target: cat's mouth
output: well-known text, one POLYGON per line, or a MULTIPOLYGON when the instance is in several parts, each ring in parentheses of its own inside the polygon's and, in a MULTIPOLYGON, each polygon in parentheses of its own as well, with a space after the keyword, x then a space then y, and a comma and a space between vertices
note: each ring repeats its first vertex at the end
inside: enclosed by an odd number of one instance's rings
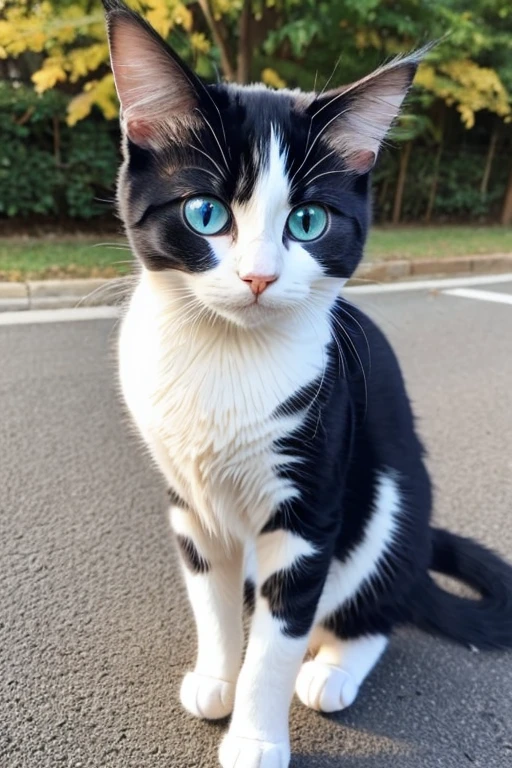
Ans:
POLYGON ((274 322, 279 315, 290 309, 289 303, 281 301, 277 298, 263 295, 251 296, 244 295, 243 297, 238 297, 231 300, 208 300, 205 302, 210 310, 214 311, 219 316, 239 326, 248 327, 254 327, 263 324, 271 319, 274 322))

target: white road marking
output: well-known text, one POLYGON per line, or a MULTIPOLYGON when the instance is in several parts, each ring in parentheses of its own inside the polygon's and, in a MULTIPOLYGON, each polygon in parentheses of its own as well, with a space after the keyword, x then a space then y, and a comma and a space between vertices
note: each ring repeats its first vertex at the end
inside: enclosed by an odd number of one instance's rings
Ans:
MULTIPOLYGON (((462 289, 472 286, 491 285, 506 283, 512 283, 512 272, 500 275, 488 275, 443 279, 437 279, 418 281, 411 281, 378 285, 355 286, 343 290, 343 295, 374 294, 410 291, 417 291, 437 289, 451 295, 463 296, 462 289)), ((0 326, 5 325, 66 322, 74 321, 119 318, 121 311, 117 306, 99 306, 97 307, 85 307, 54 309, 9 311, 0 312, 0 326)), ((492 293, 488 291, 466 291, 464 295, 468 298, 478 298, 496 302, 505 303, 512 303, 512 295, 492 293)))
POLYGON ((464 298, 512 305, 512 294, 498 293, 482 290, 475 290, 464 288, 458 288, 456 289, 446 290, 444 293, 452 296, 464 298))
POLYGON ((120 311, 118 307, 104 306, 97 307, 62 309, 52 309, 6 312, 0 313, 0 326, 7 325, 50 323, 88 320, 107 319, 119 317, 120 311))
POLYGON ((483 285, 498 284, 512 282, 512 272, 499 275, 485 275, 443 279, 444 278, 418 281, 413 280, 404 282, 373 285, 356 286, 344 289, 343 293, 352 294, 374 294, 396 292, 437 289, 442 290, 450 288, 462 287, 478 285, 483 285))

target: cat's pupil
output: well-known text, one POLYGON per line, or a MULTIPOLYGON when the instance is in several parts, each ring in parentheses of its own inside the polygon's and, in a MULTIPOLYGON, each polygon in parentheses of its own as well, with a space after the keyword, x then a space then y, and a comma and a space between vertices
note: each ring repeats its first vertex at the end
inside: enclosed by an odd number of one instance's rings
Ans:
POLYGON ((304 230, 306 234, 309 233, 310 228, 311 224, 311 218, 310 211, 309 209, 305 209, 305 210, 302 217, 302 225, 304 230))
POLYGON ((203 225, 206 228, 210 222, 213 211, 213 205, 208 202, 204 202, 202 206, 201 205, 201 210, 203 225))

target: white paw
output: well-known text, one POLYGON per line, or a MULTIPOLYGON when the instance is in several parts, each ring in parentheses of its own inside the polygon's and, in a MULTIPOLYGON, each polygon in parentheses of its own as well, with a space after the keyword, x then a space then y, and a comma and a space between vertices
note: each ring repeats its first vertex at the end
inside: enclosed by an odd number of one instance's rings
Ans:
POLYGON ((228 682, 215 678, 206 676, 193 672, 188 672, 183 680, 180 695, 182 704, 187 711, 198 717, 208 719, 220 719, 226 717, 232 712, 235 693, 235 683, 228 682))
POLYGON ((330 713, 344 709, 352 704, 358 694, 358 687, 350 674, 342 669, 320 661, 313 660, 303 663, 296 682, 296 693, 303 704, 315 710, 330 713))
POLYGON ((288 768, 290 760, 290 745, 286 742, 274 743, 235 736, 228 733, 221 744, 219 755, 220 763, 223 768, 288 768))

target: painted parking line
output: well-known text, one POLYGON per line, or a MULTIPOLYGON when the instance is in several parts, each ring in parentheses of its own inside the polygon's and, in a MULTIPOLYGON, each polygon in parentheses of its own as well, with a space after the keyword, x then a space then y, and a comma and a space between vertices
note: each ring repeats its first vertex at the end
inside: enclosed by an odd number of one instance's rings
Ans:
POLYGON ((343 294, 373 294, 437 289, 444 290, 449 288, 464 287, 499 284, 512 282, 512 273, 505 273, 505 274, 473 276, 454 278, 442 278, 417 281, 413 280, 398 283, 380 284, 375 284, 349 287, 343 290, 343 294))
MULTIPOLYGON (((498 275, 488 275, 442 279, 437 279, 378 285, 371 285, 351 287, 343 289, 343 295, 374 294, 383 294, 395 292, 412 291, 438 290, 449 295, 512 304, 512 294, 504 294, 481 290, 471 290, 471 286, 499 285, 498 284, 512 283, 512 273, 498 275)), ((54 309, 26 310, 0 312, 0 326, 94 320, 113 319, 120 317, 121 309, 115 306, 99 306, 97 307, 85 307, 54 309)))
POLYGON ((443 293, 452 296, 469 299, 492 302, 512 305, 512 294, 498 293, 489 291, 465 288, 456 288, 443 291, 443 293))

